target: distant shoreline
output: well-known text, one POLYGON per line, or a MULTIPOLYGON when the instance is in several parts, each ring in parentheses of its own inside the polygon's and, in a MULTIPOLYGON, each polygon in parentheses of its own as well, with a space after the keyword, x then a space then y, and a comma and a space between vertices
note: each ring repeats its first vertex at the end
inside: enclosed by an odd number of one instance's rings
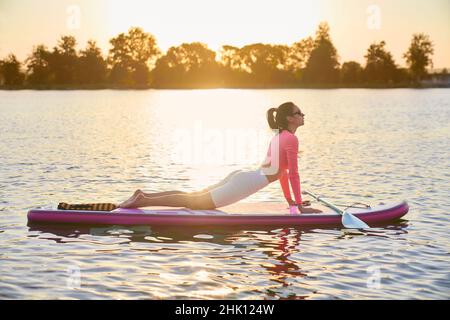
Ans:
POLYGON ((0 61, 0 90, 102 90, 107 89, 118 90, 181 89, 187 90, 202 89, 330 89, 353 88, 376 89, 407 88, 450 88, 450 76, 447 69, 442 69, 440 73, 431 72, 434 49, 433 44, 428 35, 421 33, 414 33, 409 47, 403 56, 408 67, 399 67, 386 47, 386 41, 374 42, 367 48, 366 60, 363 65, 355 61, 346 61, 340 64, 338 52, 331 39, 329 26, 325 21, 319 24, 314 38, 310 36, 290 45, 276 45, 260 43, 247 44, 240 48, 228 45, 222 46, 221 54, 218 60, 217 53, 201 42, 183 43, 176 47, 172 47, 164 54, 158 48, 155 36, 138 27, 131 27, 127 33, 122 33, 110 39, 111 47, 106 58, 94 40, 88 40, 85 50, 78 50, 76 37, 69 35, 61 36, 56 47, 49 49, 43 44, 33 47, 33 51, 25 61, 21 63, 13 53, 0 61))
POLYGON ((147 90, 151 89, 160 90, 193 90, 216 89, 238 89, 261 90, 268 89, 266 90, 281 89, 398 89, 402 88, 419 89, 444 88, 450 88, 450 85, 438 84, 429 85, 431 84, 407 85, 403 84, 387 85, 344 85, 340 84, 338 85, 313 85, 291 86, 212 86, 183 86, 163 87, 141 86, 119 86, 97 85, 63 86, 44 86, 38 87, 34 86, 4 87, 6 86, 0 87, 0 90, 5 91, 19 91, 24 90, 47 91, 62 91, 85 90, 147 90))

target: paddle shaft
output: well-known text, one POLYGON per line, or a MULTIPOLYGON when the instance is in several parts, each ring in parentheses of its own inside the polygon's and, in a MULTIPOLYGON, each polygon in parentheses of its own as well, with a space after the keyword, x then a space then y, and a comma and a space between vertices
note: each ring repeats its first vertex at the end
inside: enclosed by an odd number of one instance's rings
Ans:
POLYGON ((335 205, 323 199, 319 196, 316 195, 312 193, 307 191, 303 191, 302 193, 307 194, 319 201, 323 203, 340 214, 342 215, 344 214, 343 210, 342 210, 335 205))

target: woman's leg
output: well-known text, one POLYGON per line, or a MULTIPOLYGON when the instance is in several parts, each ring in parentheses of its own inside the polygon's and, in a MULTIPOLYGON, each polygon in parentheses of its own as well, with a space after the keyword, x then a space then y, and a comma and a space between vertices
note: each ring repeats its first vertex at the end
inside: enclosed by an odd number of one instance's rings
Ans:
POLYGON ((222 180, 215 184, 207 187, 199 191, 194 192, 190 192, 178 191, 179 190, 161 192, 153 193, 146 193, 139 189, 137 189, 134 193, 127 201, 131 200, 133 198, 138 194, 142 194, 146 196, 147 197, 157 197, 166 195, 177 194, 198 193, 202 193, 207 192, 224 184, 230 179, 233 175, 242 170, 237 170, 232 172, 222 180))
POLYGON ((142 191, 139 189, 137 189, 130 198, 122 202, 119 206, 120 207, 126 206, 129 203, 133 201, 136 197, 136 196, 140 194, 150 198, 151 197, 158 197, 167 195, 178 194, 186 194, 186 192, 176 190, 172 191, 168 191, 155 193, 146 193, 142 191))
POLYGON ((147 197, 158 197, 167 195, 178 194, 186 194, 187 192, 175 190, 171 191, 167 191, 154 193, 147 193, 140 190, 136 190, 141 192, 137 192, 140 193, 147 197))
POLYGON ((200 193, 194 192, 195 193, 175 194, 168 195, 157 197, 147 197, 142 194, 138 194, 133 200, 126 204, 118 206, 124 208, 134 208, 154 206, 184 207, 200 210, 214 209, 215 207, 210 195, 209 192, 204 193, 200 193))
POLYGON ((178 190, 173 191, 169 191, 154 193, 145 193, 139 189, 135 191, 133 195, 127 200, 118 205, 121 207, 126 208, 131 205, 135 205, 137 196, 142 195, 147 198, 154 198, 163 196, 179 194, 184 195, 189 195, 193 196, 196 195, 200 195, 220 186, 223 185, 230 180, 232 176, 242 170, 235 170, 228 175, 223 179, 217 183, 199 191, 192 192, 176 191, 178 190))

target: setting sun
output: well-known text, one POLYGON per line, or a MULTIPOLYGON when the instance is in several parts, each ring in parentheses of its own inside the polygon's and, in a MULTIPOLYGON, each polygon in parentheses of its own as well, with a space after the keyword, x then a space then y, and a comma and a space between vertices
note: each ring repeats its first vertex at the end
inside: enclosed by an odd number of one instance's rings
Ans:
POLYGON ((159 44, 163 49, 186 42, 200 41, 206 44, 213 50, 218 50, 222 45, 227 44, 237 46, 258 42, 279 43, 291 43, 312 34, 320 21, 321 1, 296 1, 284 0, 275 2, 271 1, 258 1, 254 0, 246 1, 231 0, 226 2, 205 0, 187 1, 164 1, 157 3, 132 0, 125 7, 122 1, 109 1, 107 9, 109 37, 125 31, 132 26, 139 26, 155 35, 159 44))

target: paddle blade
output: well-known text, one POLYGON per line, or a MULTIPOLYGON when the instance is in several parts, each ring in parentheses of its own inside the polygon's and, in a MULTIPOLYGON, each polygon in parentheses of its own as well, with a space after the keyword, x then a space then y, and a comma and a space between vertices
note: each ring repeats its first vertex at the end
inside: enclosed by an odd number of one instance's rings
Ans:
POLYGON ((357 229, 363 229, 370 228, 367 224, 358 218, 351 214, 345 211, 344 211, 342 215, 342 223, 346 228, 357 229))

